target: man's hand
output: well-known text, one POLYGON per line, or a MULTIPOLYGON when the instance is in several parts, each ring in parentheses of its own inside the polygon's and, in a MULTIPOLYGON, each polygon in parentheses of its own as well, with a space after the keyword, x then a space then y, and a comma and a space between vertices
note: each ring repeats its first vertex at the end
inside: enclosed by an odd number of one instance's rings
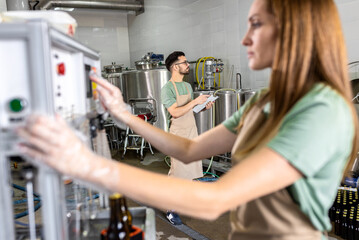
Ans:
POLYGON ((207 110, 211 108, 212 108, 212 107, 214 103, 214 102, 211 101, 207 103, 205 109, 207 110))
POLYGON ((197 105, 205 103, 210 95, 201 95, 199 96, 193 100, 196 104, 197 105))

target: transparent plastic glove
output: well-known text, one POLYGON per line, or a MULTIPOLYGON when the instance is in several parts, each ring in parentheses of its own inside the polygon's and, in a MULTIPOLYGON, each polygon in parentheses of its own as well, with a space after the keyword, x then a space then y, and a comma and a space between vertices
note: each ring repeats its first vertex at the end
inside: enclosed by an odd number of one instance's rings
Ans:
POLYGON ((115 86, 110 83, 106 80, 98 76, 94 72, 90 72, 90 79, 97 84, 97 91, 99 94, 100 100, 102 104, 110 114, 113 120, 117 126, 123 129, 126 129, 126 121, 124 117, 127 113, 131 113, 131 107, 124 102, 121 91, 115 86))
POLYGON ((25 143, 21 143, 18 147, 21 152, 33 161, 37 165, 42 165, 43 163, 55 169, 63 174, 76 178, 82 179, 86 181, 97 182, 102 178, 108 176, 114 168, 111 164, 112 161, 101 158, 93 153, 76 135, 63 119, 59 116, 57 116, 53 119, 43 116, 32 115, 28 120, 26 126, 17 129, 17 134, 25 140, 25 143))

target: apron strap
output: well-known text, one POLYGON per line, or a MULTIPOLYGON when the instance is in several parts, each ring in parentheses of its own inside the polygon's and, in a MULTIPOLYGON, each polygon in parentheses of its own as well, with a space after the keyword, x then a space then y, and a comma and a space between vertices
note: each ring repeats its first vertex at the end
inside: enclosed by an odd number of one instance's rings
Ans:
POLYGON ((176 99, 177 99, 179 95, 176 85, 173 80, 170 80, 172 83, 174 87, 176 94, 176 99))

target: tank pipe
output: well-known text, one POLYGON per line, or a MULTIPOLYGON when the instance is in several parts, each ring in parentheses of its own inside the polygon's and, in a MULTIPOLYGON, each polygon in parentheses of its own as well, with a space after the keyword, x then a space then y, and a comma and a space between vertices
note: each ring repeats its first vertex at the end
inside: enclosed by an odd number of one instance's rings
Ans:
POLYGON ((221 74, 219 71, 219 78, 218 83, 218 87, 220 87, 220 83, 221 77, 220 78, 221 74))
POLYGON ((201 58, 196 61, 196 67, 195 65, 196 70, 195 74, 196 72, 196 80, 199 87, 200 88, 201 88, 200 83, 198 79, 198 67, 200 63, 204 57, 201 58))
POLYGON ((239 86, 240 91, 242 89, 241 74, 240 73, 236 73, 236 86, 237 90, 239 86))
POLYGON ((41 1, 38 6, 41 10, 47 10, 51 9, 55 7, 79 8, 101 9, 122 10, 130 11, 143 12, 144 10, 144 4, 139 3, 119 2, 94 1, 87 1, 79 0, 75 1, 55 0, 44 0, 46 1, 41 1))
MULTIPOLYGON (((236 73, 236 86, 237 90, 239 86, 239 90, 243 90, 242 89, 241 74, 240 73, 236 73)), ((240 103, 239 94, 237 97, 237 108, 239 109, 240 107, 240 103)))
MULTIPOLYGON (((213 110, 212 119, 212 128, 216 127, 215 126, 215 106, 213 103, 213 107, 212 112, 213 110)), ((204 172, 209 172, 210 168, 211 169, 213 162, 214 156, 212 156, 210 162, 210 163, 206 171, 204 172)))
POLYGON ((216 78, 216 73, 214 73, 214 88, 216 85, 216 81, 215 76, 216 78))
POLYGON ((228 76, 229 80, 229 83, 232 83, 233 81, 233 74, 234 70, 234 66, 232 63, 230 70, 230 72, 228 76))
POLYGON ((203 62, 202 69, 202 76, 203 88, 202 89, 206 88, 205 87, 204 84, 205 84, 203 76, 204 76, 205 64, 205 63, 207 60, 208 59, 216 59, 213 57, 205 57, 203 62))

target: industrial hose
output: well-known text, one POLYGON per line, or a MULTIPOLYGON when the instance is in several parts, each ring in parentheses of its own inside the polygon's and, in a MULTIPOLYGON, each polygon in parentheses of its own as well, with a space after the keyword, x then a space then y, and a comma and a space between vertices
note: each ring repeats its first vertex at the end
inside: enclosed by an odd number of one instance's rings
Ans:
POLYGON ((199 59, 196 62, 196 80, 199 87, 200 88, 204 89, 204 81, 203 77, 204 73, 204 65, 206 60, 209 59, 216 59, 213 57, 203 57, 199 59), (202 73, 202 79, 201 77, 203 87, 201 87, 201 85, 198 79, 198 71, 199 65, 203 60, 202 73))
MULTIPOLYGON (((34 193, 33 195, 35 196, 34 201, 38 201, 38 202, 35 206, 34 211, 37 211, 41 206, 41 200, 38 194, 34 193)), ((15 215, 15 219, 17 219, 28 215, 28 210, 24 210, 26 211, 19 213, 15 215)), ((22 191, 26 192, 26 189, 24 187, 14 184, 12 184, 13 187, 22 191)), ((26 200, 28 199, 20 199, 22 200, 17 200, 13 202, 14 206, 16 204, 20 204, 28 201, 26 200)))

